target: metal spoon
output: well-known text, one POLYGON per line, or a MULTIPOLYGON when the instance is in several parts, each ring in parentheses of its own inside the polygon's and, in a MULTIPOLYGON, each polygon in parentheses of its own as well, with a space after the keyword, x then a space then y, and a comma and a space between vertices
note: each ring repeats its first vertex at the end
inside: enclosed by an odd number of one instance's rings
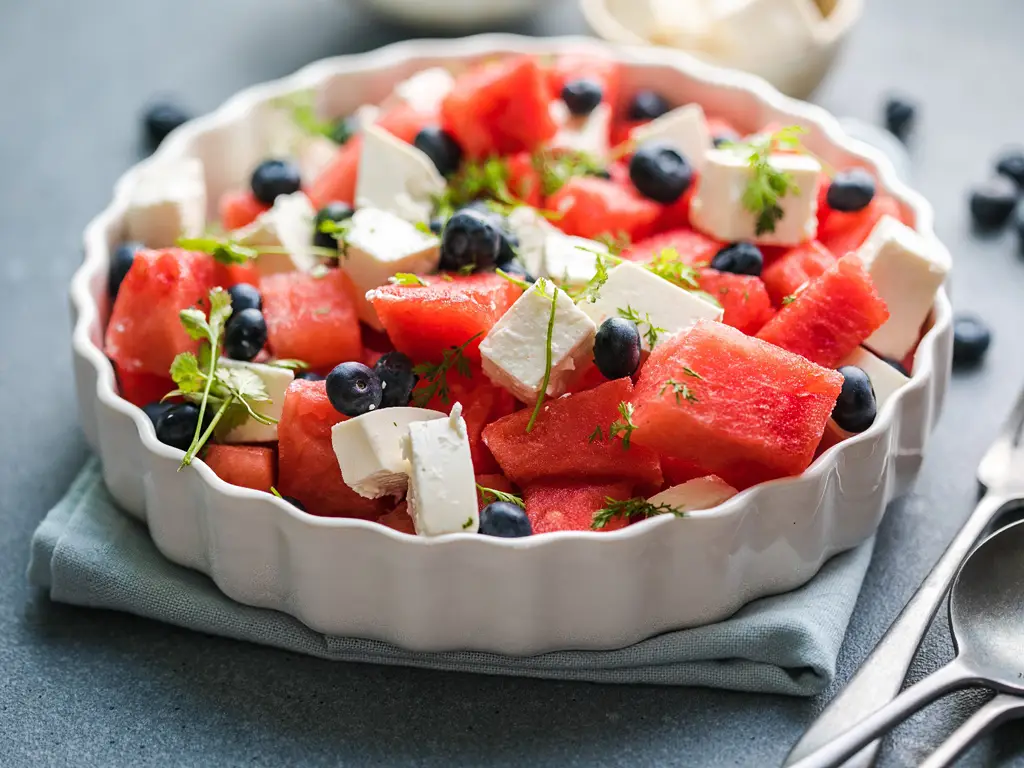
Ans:
POLYGON ((864 746, 924 706, 950 691, 974 685, 986 685, 1004 693, 1024 695, 1024 520, 999 531, 988 538, 968 557, 961 568, 951 591, 949 611, 951 636, 958 655, 954 660, 903 692, 895 699, 828 744, 793 765, 792 768, 827 768, 838 765, 855 754, 864 746))

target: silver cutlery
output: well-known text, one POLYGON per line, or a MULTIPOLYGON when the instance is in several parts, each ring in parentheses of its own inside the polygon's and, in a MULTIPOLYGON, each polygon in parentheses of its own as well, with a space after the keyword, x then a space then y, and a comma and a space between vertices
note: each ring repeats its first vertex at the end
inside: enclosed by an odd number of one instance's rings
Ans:
POLYGON ((1024 698, 1007 694, 998 694, 970 717, 936 749, 918 768, 944 768, 954 762, 974 741, 980 735, 1004 722, 1017 718, 1024 717, 1024 698))

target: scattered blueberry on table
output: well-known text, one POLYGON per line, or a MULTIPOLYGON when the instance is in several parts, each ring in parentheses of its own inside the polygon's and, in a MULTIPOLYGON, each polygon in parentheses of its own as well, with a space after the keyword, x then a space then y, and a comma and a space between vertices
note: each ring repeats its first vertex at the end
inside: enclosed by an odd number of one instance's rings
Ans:
POLYGON ((1024 150, 1018 149, 1010 149, 1001 153, 996 162, 996 172, 1010 179, 1016 184, 1018 188, 1024 188, 1024 150))
POLYGON ((984 358, 991 344, 991 332, 986 323, 975 315, 960 313, 954 316, 953 325, 954 340, 953 345, 953 367, 963 368, 977 366, 984 358))
POLYGON ((883 113, 885 128, 902 141, 906 141, 913 127, 916 116, 916 106, 905 97, 893 95, 886 100, 883 113))
POLYGON ((870 379, 863 369, 856 366, 841 366, 838 370, 843 377, 843 384, 832 413, 832 418, 841 429, 851 433, 860 433, 869 428, 875 419, 877 411, 876 396, 870 379))
POLYGON ((532 526, 524 510, 516 504, 508 502, 496 501, 486 506, 480 513, 479 526, 479 534, 507 538, 516 538, 532 535, 532 526))
POLYGON ((153 102, 147 106, 143 114, 143 122, 147 143, 151 150, 156 149, 171 132, 192 118, 190 114, 179 105, 171 101, 162 100, 153 102))
POLYGON ((983 230, 995 230, 1004 226, 1012 214, 1017 203, 1018 189, 1015 183, 1006 176, 998 175, 972 188, 969 202, 971 215, 976 226, 983 230))
POLYGON ((341 363, 329 372, 326 378, 326 394, 333 407, 342 414, 351 417, 362 415, 380 407, 382 402, 383 392, 380 378, 372 369, 361 363, 355 362, 341 363))

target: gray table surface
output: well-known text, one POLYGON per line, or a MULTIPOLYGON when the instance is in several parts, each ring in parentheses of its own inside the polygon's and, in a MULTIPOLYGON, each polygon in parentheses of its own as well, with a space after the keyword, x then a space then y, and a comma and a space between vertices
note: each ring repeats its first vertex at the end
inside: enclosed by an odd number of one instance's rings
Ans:
MULTIPOLYGON (((65 289, 79 256, 79 231, 106 202, 114 179, 138 157, 137 113, 154 92, 175 93, 196 111, 209 110, 242 86, 282 75, 325 55, 367 49, 416 32, 380 22, 344 2, 329 0, 8 0, 0 3, 0 274, 2 345, 0 366, 0 766, 291 765, 777 765, 826 699, 802 700, 702 690, 613 687, 508 679, 326 662, 189 632, 128 616, 56 605, 29 589, 24 576, 31 532, 73 477, 87 455, 73 403, 65 289)), ((841 658, 839 683, 851 674, 913 591, 973 504, 975 465, 1024 379, 1017 329, 1024 264, 1010 236, 981 240, 970 236, 964 189, 983 174, 997 147, 1024 139, 1024 105, 1017 87, 1023 62, 1024 3, 1019 0, 871 0, 863 22, 817 99, 837 114, 876 120, 882 95, 891 87, 912 94, 922 105, 922 123, 913 143, 915 182, 937 207, 939 232, 956 256, 955 303, 984 316, 998 329, 993 350, 982 370, 957 376, 915 492, 890 508, 841 658)), ((882 765, 913 766, 985 696, 969 692, 933 706, 887 740, 882 765)), ((1024 727, 1008 725, 973 749, 963 765, 1024 765, 1024 727)), ((520 32, 544 35, 585 31, 574 4, 554 2, 520 32)), ((938 620, 911 674, 916 679, 952 655, 944 620, 938 620)))

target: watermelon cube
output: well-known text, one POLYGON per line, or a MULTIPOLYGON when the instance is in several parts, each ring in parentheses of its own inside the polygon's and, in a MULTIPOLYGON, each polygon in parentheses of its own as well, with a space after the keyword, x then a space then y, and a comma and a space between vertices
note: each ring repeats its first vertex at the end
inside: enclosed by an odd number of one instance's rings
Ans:
POLYGON ((819 226, 818 239, 832 254, 841 257, 858 249, 883 216, 889 215, 902 220, 899 204, 893 197, 876 194, 873 200, 862 211, 852 212, 830 211, 824 222, 819 226))
POLYGON ((115 362, 115 375, 117 382, 119 395, 124 399, 140 407, 159 401, 169 392, 177 388, 172 379, 166 374, 160 375, 141 372, 120 371, 115 362))
MULTIPOLYGON (((609 499, 620 501, 631 498, 632 487, 629 482, 598 484, 582 482, 536 483, 527 487, 524 493, 527 514, 534 534, 571 530, 576 531, 592 530, 592 524, 595 513, 606 506, 609 499)), ((598 531, 618 530, 628 525, 628 519, 616 517, 598 531)))
POLYGON ((740 490, 766 480, 801 473, 812 459, 842 385, 843 376, 718 322, 700 321, 690 332, 671 337, 657 346, 642 369, 632 400, 635 408, 633 442, 700 467, 702 474, 716 474, 740 490))
POLYGON ((190 338, 181 323, 179 313, 182 309, 205 305, 210 290, 214 284, 214 261, 209 255, 172 248, 160 250, 139 250, 119 289, 105 334, 105 352, 122 374, 141 373, 166 376, 177 353, 188 351, 198 352, 199 342, 190 338))
POLYGON ((652 488, 660 487, 662 476, 657 454, 631 441, 628 449, 621 438, 610 439, 609 427, 622 419, 619 409, 621 403, 629 403, 634 388, 628 378, 611 381, 589 390, 546 401, 531 431, 526 430, 533 409, 521 410, 491 423, 483 431, 483 439, 505 474, 516 485, 523 487, 536 483, 560 480, 575 482, 605 482, 626 481, 652 488))
POLYGON ((274 448, 264 446, 209 444, 202 458, 204 462, 225 482, 247 488, 268 492, 275 483, 275 473, 276 465, 274 448))
POLYGON ((276 357, 300 359, 314 369, 323 369, 342 362, 362 359, 361 333, 354 302, 351 297, 352 283, 343 270, 335 269, 320 277, 301 272, 286 272, 266 276, 259 282, 263 298, 263 312, 268 330, 268 344, 276 357))
POLYGON ((547 200, 547 206, 561 215, 553 223, 568 234, 593 239, 602 235, 609 235, 617 238, 623 236, 635 241, 647 236, 653 224, 661 212, 661 205, 642 196, 630 187, 617 184, 612 181, 590 176, 578 176, 572 178, 547 200))
POLYGON ((815 240, 788 250, 764 268, 761 276, 772 302, 777 306, 781 306, 784 298, 792 295, 806 283, 822 274, 835 263, 836 258, 824 245, 815 240))
POLYGON ((721 321, 749 335, 755 334, 774 314, 770 299, 763 283, 759 277, 722 272, 709 268, 702 268, 699 273, 698 282, 701 289, 713 297, 723 307, 724 313, 721 321))
POLYGON ((889 312, 858 257, 850 254, 840 259, 823 274, 808 284, 757 333, 759 338, 829 368, 836 367, 889 318, 889 312))
POLYGON ((532 155, 526 152, 522 152, 507 158, 508 178, 507 184, 510 192, 517 199, 534 208, 541 208, 543 204, 543 193, 541 176, 534 164, 532 155))
POLYGON ((242 228, 252 223, 260 215, 269 210, 270 206, 257 199, 249 189, 224 193, 219 200, 219 213, 221 224, 226 231, 231 231, 242 228))
POLYGON ((649 262, 666 249, 673 249, 678 253, 680 260, 691 266, 706 266, 721 248, 724 244, 688 227, 681 227, 651 236, 634 243, 622 253, 622 257, 634 261, 649 262))
POLYGON ((407 510, 407 502, 403 501, 392 510, 384 514, 377 520, 380 524, 400 532, 415 535, 415 525, 407 510))

